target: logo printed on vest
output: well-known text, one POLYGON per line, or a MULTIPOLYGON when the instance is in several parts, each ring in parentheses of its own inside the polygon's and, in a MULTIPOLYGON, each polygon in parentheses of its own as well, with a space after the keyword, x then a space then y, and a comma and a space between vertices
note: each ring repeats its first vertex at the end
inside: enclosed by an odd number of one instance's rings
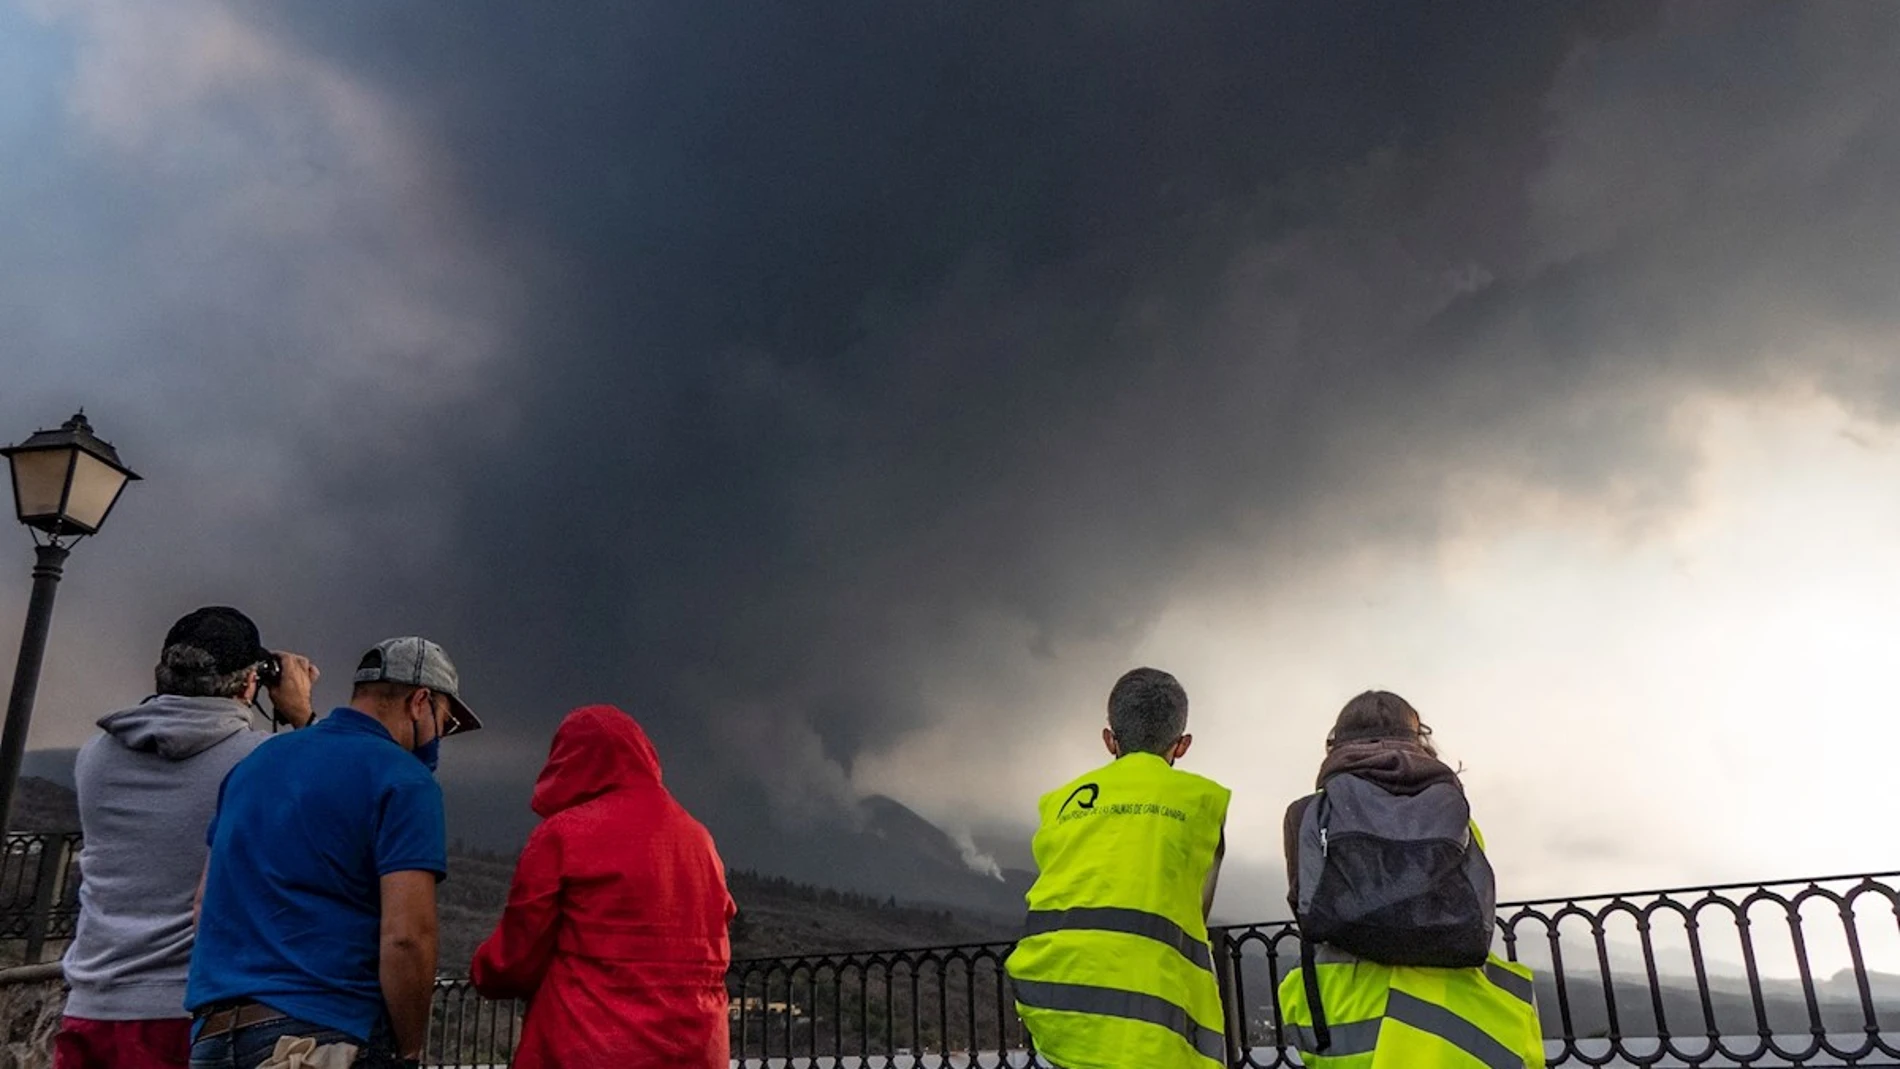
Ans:
POLYGON ((1181 809, 1156 803, 1131 802, 1107 804, 1099 804, 1100 784, 1089 783, 1076 787, 1058 811, 1057 823, 1062 824, 1089 817, 1159 816, 1179 822, 1187 822, 1188 814, 1181 809), (1069 812, 1072 802, 1075 811, 1069 812))
POLYGON ((1100 786, 1095 783, 1087 783, 1076 788, 1067 798, 1058 812, 1059 820, 1066 813, 1071 803, 1075 804, 1078 810, 1092 810, 1100 793, 1100 786), (1088 796, 1084 799, 1078 798, 1086 791, 1088 796))

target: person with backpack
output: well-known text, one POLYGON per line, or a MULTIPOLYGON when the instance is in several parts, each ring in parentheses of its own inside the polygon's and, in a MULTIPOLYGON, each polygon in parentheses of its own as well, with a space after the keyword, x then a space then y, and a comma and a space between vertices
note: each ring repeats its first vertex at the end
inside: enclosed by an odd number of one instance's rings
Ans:
POLYGON ((1290 902, 1301 930, 1301 964, 1279 984, 1280 1019, 1308 1069, 1544 1069, 1545 1060, 1530 969, 1490 953, 1496 910, 1494 877, 1457 774, 1438 758, 1428 727, 1405 699, 1388 691, 1367 691, 1347 702, 1328 737, 1315 793, 1297 800, 1288 808, 1283 826, 1290 902))
POLYGON ((1114 760, 1042 796, 1033 848, 1040 875, 1026 896, 1029 911, 1024 935, 1005 963, 1019 1014, 1045 1063, 1065 1069, 1217 1069, 1227 1064, 1223 1011, 1206 924, 1223 849, 1229 790, 1210 780, 1173 767, 1189 748, 1187 695, 1175 677, 1158 669, 1138 668, 1124 674, 1111 690, 1103 741, 1114 760))

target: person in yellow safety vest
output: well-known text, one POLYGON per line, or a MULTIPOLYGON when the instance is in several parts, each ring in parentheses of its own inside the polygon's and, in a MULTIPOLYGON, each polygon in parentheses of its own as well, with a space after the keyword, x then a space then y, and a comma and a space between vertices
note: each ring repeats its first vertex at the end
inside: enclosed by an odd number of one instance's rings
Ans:
POLYGON ((1224 849, 1224 824, 1231 792, 1210 780, 1172 767, 1189 749, 1187 693, 1172 675, 1149 667, 1125 673, 1111 690, 1103 742, 1115 760, 1042 796, 1033 848, 1040 875, 1026 896, 1029 910, 1025 934, 1005 963, 1019 1012, 1043 1061, 1063 1069, 1217 1069, 1226 1065, 1223 1012, 1206 922, 1224 849))
POLYGON ((1429 728, 1410 704, 1392 692, 1367 691, 1346 704, 1329 736, 1317 783, 1321 792, 1298 800, 1288 809, 1284 826, 1290 902, 1304 929, 1335 931, 1338 939, 1379 944, 1353 952, 1322 942, 1303 943, 1301 965, 1282 980, 1277 992, 1283 1030, 1310 1069, 1542 1069, 1546 1066, 1531 971, 1488 952, 1495 921, 1495 894, 1481 836, 1472 822, 1455 772, 1438 759, 1429 728), (1370 918, 1394 915, 1394 898, 1448 919, 1463 912, 1478 918, 1476 943, 1456 953, 1474 964, 1449 967, 1414 963, 1449 951, 1429 935, 1378 929, 1370 918), (1415 829, 1443 819, 1470 836, 1451 856, 1441 852, 1431 874, 1413 863, 1423 839, 1415 829), (1355 908, 1335 901, 1355 896, 1378 907, 1362 915, 1360 928, 1342 922, 1355 908), (1435 903, 1397 883, 1440 883, 1435 903), (1355 870, 1353 839, 1367 863, 1355 870), (1374 830, 1382 819, 1393 827, 1389 838, 1374 830), (1413 963, 1384 964, 1376 956, 1413 963))

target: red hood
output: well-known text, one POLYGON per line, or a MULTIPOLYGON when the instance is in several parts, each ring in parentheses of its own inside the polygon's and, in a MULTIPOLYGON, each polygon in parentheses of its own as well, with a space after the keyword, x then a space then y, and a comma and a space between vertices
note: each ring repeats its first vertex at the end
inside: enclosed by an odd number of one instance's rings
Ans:
POLYGON ((535 813, 545 818, 613 790, 660 786, 661 772, 656 752, 642 728, 631 716, 611 705, 589 705, 572 710, 555 733, 546 765, 538 778, 530 804, 535 813))

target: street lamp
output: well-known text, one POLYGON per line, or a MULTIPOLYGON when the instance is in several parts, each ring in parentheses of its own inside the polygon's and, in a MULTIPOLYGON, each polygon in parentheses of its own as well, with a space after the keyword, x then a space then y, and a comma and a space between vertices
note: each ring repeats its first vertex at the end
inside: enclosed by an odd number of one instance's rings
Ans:
POLYGON ((37 557, 27 615, 0 742, 0 830, 7 829, 13 792, 17 783, 57 587, 72 543, 99 530, 127 483, 141 477, 122 465, 113 447, 95 436, 82 411, 53 431, 40 430, 20 444, 0 449, 10 465, 17 519, 33 531, 37 557))

